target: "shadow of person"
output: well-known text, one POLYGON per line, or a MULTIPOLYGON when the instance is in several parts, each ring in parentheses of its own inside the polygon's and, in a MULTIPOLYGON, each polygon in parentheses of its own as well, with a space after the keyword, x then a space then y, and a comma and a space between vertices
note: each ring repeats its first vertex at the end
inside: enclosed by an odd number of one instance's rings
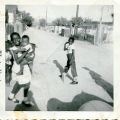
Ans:
POLYGON ((31 106, 27 106, 21 103, 22 104, 17 104, 14 110, 15 111, 40 111, 40 110, 37 105, 33 96, 33 95, 32 91, 29 91, 28 96, 28 101, 32 102, 34 104, 31 106))
MULTIPOLYGON (((57 60, 53 60, 53 62, 59 70, 60 74, 59 77, 62 78, 62 74, 64 71, 64 69, 57 60)), ((71 80, 73 81, 73 79, 67 72, 67 77, 71 80)))
POLYGON ((64 69, 57 60, 53 60, 53 62, 59 70, 59 71, 61 75, 64 71, 64 69))
POLYGON ((103 99, 98 97, 94 95, 89 94, 84 92, 82 92, 82 93, 77 95, 73 98, 72 102, 63 102, 55 98, 52 98, 48 101, 47 106, 47 110, 50 111, 76 111, 81 110, 79 108, 86 103, 90 101, 96 100, 101 101, 106 103, 112 107, 113 105, 113 103, 112 102, 108 102, 103 99))
POLYGON ((112 85, 103 79, 102 76, 95 72, 86 67, 82 67, 83 69, 88 70, 90 75, 91 75, 92 79, 94 79, 96 83, 97 84, 101 86, 111 97, 113 100, 113 85, 112 85))

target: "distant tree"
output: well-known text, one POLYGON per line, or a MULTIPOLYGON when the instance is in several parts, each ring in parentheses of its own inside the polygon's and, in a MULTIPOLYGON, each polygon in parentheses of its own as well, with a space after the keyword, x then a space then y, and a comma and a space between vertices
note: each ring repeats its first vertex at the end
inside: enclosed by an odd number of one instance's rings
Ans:
POLYGON ((56 26, 67 26, 68 24, 68 20, 66 18, 62 17, 60 18, 58 18, 53 21, 52 24, 56 26))
POLYGON ((89 18, 85 18, 84 20, 84 24, 85 23, 91 24, 92 20, 89 18))
POLYGON ((58 18, 53 21, 52 22, 53 25, 56 26, 60 26, 60 19, 58 18))
POLYGON ((46 20, 43 18, 39 20, 39 25, 43 27, 45 27, 46 24, 46 20))
POLYGON ((25 24, 30 27, 30 25, 31 27, 34 20, 32 16, 30 16, 30 13, 26 13, 25 11, 23 12, 22 13, 22 18, 21 22, 25 24))
POLYGON ((81 17, 75 18, 77 17, 73 17, 71 21, 73 25, 75 25, 79 27, 79 26, 83 24, 83 18, 81 17))
POLYGON ((54 27, 54 32, 55 30, 55 26, 58 26, 58 32, 59 30, 59 26, 68 26, 69 25, 69 21, 65 18, 63 17, 59 17, 61 18, 58 18, 53 21, 52 20, 52 24, 54 27))
POLYGON ((74 32, 74 33, 76 36, 78 32, 78 28, 82 23, 83 25, 83 18, 81 17, 75 18, 77 17, 73 17, 71 20, 72 27, 75 27, 74 32))
POLYGON ((60 20, 60 25, 62 26, 66 26, 68 24, 68 20, 65 18, 61 17, 60 20))

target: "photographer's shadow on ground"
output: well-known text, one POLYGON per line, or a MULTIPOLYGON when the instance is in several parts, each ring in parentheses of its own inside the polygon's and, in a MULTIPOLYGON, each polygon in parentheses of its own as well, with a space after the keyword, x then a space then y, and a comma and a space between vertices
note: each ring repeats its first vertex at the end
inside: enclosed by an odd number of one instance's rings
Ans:
POLYGON ((48 111, 76 111, 81 110, 81 108, 84 104, 89 102, 92 101, 99 101, 103 103, 108 103, 106 104, 110 107, 108 108, 112 108, 113 104, 114 103, 108 102, 94 95, 89 94, 84 92, 81 92, 83 93, 77 95, 73 98, 72 102, 63 102, 55 98, 53 98, 48 101, 47 108, 48 111))
MULTIPOLYGON (((82 93, 77 95, 73 98, 72 102, 65 102, 61 101, 56 98, 52 98, 48 101, 47 106, 47 110, 50 111, 73 111, 84 110, 82 109, 84 105, 90 102, 96 103, 96 101, 98 105, 98 102, 100 106, 97 107, 100 107, 96 110, 101 111, 112 111, 113 109, 112 110, 113 106, 113 102, 109 102, 101 98, 94 95, 83 92, 82 93), (105 107, 107 104, 107 108, 105 107)), ((94 79, 96 83, 97 84, 101 86, 109 95, 113 100, 113 86, 109 83, 103 79, 102 80, 102 76, 93 71, 86 67, 83 67, 83 69, 88 70, 90 75, 91 75, 92 79, 94 79)), ((95 109, 91 108, 90 109, 86 109, 88 110, 95 111, 95 109)))

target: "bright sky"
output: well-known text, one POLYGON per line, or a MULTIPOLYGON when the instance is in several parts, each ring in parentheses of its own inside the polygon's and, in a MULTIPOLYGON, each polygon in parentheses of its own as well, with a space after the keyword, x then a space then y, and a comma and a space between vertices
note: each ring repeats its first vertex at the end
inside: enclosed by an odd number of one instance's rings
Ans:
MULTIPOLYGON (((28 12, 35 18, 45 18, 46 16, 46 8, 47 10, 48 22, 50 22, 55 19, 60 17, 64 17, 68 19, 72 19, 71 18, 76 16, 76 5, 63 6, 51 5, 45 6, 47 5, 19 5, 18 8, 19 10, 28 12)), ((79 8, 79 16, 80 16, 84 18, 91 18, 93 20, 98 20, 99 22, 101 14, 101 10, 102 6, 96 6, 80 5, 79 8)), ((104 6, 103 11, 103 21, 112 21, 111 14, 113 11, 113 7, 109 5, 105 5, 107 6, 104 6)))

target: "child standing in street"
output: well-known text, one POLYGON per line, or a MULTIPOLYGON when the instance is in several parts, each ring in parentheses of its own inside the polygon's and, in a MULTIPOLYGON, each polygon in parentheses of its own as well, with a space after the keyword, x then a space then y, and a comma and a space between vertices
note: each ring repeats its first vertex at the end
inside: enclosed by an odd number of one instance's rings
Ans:
POLYGON ((75 60, 75 52, 74 41, 74 37, 70 37, 68 41, 68 43, 67 41, 64 45, 64 51, 67 51, 67 64, 64 69, 64 71, 62 75, 62 79, 64 80, 64 76, 65 77, 67 73, 71 66, 71 71, 73 78, 73 80, 71 84, 78 84, 77 77, 76 65, 75 60))

